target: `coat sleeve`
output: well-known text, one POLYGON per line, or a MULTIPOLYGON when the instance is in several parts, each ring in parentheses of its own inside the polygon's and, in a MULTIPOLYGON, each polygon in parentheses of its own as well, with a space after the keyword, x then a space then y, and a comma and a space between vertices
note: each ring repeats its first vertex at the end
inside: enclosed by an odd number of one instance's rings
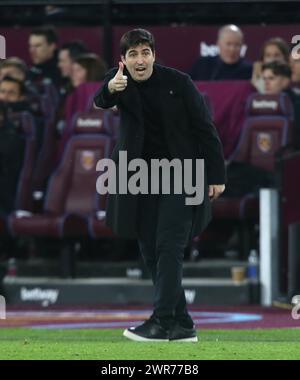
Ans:
POLYGON ((192 81, 189 76, 184 76, 184 87, 183 92, 192 130, 192 134, 199 143, 201 151, 203 155, 207 172, 208 184, 224 184, 226 181, 226 177, 225 162, 223 152, 223 148, 218 135, 210 114, 203 97, 192 81))
POLYGON ((108 89, 108 84, 110 80, 114 77, 117 71, 116 67, 115 69, 112 69, 106 74, 102 84, 100 88, 96 93, 94 97, 94 104, 96 108, 105 108, 103 109, 114 107, 118 102, 119 95, 118 93, 112 94, 111 95, 108 89))

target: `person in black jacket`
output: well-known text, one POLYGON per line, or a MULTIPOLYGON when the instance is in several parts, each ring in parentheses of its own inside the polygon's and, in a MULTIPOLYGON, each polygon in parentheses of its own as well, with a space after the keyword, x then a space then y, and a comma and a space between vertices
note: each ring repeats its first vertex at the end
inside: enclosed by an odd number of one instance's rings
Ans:
POLYGON ((121 59, 119 67, 108 72, 94 99, 95 107, 108 108, 117 105, 121 117, 120 134, 111 158, 119 168, 124 163, 119 161, 121 151, 126 151, 128 160, 142 158, 149 164, 153 159, 184 160, 205 158, 205 175, 202 181, 204 188, 204 199, 201 204, 194 206, 186 205, 184 192, 177 194, 174 190, 165 195, 161 189, 158 194, 151 192, 147 194, 109 194, 106 221, 118 236, 128 238, 137 238, 141 253, 154 282, 154 312, 148 320, 138 327, 126 329, 123 336, 136 341, 157 341, 166 340, 197 341, 197 336, 193 321, 187 311, 185 295, 182 286, 182 267, 184 251, 189 239, 199 234, 210 221, 211 209, 210 199, 215 199, 224 191, 225 175, 224 159, 221 144, 202 96, 198 91, 187 74, 154 63, 155 59, 154 39, 151 33, 143 29, 134 29, 124 34, 120 41, 121 59))
POLYGON ((29 51, 30 55, 33 65, 30 69, 29 74, 29 79, 34 83, 40 83, 44 80, 51 81, 55 86, 59 87, 61 83, 61 75, 60 71, 58 67, 57 49, 58 37, 55 28, 50 26, 42 26, 32 30, 29 37, 29 51))
POLYGON ((6 215, 14 209, 15 201, 19 179, 23 164, 25 148, 25 139, 22 134, 10 120, 6 116, 7 109, 6 108, 6 103, 0 102, 0 213, 6 215))

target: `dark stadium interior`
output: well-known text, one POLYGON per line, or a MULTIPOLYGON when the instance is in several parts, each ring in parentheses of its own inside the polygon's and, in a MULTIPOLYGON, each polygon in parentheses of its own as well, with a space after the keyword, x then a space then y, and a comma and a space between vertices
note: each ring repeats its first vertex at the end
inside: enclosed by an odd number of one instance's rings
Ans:
MULTIPOLYGON (((150 278, 142 263, 136 241, 112 237, 111 233, 106 230, 99 214, 105 207, 93 193, 87 191, 86 202, 82 201, 84 190, 80 185, 72 192, 69 184, 79 184, 74 179, 77 175, 83 185, 98 177, 80 177, 79 163, 89 166, 90 156, 79 156, 86 150, 93 150, 93 160, 110 154, 116 141, 119 118, 113 111, 101 114, 92 109, 93 96, 102 79, 94 77, 81 85, 80 89, 66 87, 62 103, 55 84, 36 80, 34 92, 28 86, 30 105, 28 110, 34 117, 34 121, 18 114, 20 110, 0 105, 0 124, 7 117, 13 121, 15 130, 22 130, 27 164, 22 169, 22 181, 18 182, 15 209, 0 218, 0 293, 3 276, 13 272, 16 258, 18 277, 107 278, 113 277, 146 280, 150 278), (80 129, 80 121, 101 120, 104 130, 82 138, 85 132, 80 129), (31 215, 15 216, 14 210, 28 211, 31 215), (62 131, 59 122, 63 119, 66 128, 62 131)), ((211 82, 195 79, 195 84, 199 91, 205 93, 205 99, 214 116, 227 159, 244 162, 245 166, 232 171, 233 182, 242 170, 245 177, 239 182, 246 194, 235 194, 234 189, 228 186, 229 199, 220 198, 213 206, 215 219, 204 233, 186 247, 184 272, 189 278, 231 279, 231 266, 247 267, 250 250, 260 251, 260 217, 258 193, 260 186, 278 190, 280 223, 278 235, 279 247, 279 293, 285 296, 300 285, 295 273, 289 281, 290 260, 297 260, 294 256, 290 257, 291 241, 297 246, 299 239, 294 243, 294 230, 300 221, 298 195, 293 184, 299 184, 299 178, 293 174, 299 166, 299 146, 290 148, 294 116, 287 94, 260 95, 248 80, 211 82), (271 141, 276 141, 267 159, 263 148, 271 141), (264 101, 279 104, 276 111, 264 106, 264 101), (255 163, 262 170, 254 172, 246 165, 255 163), (261 139, 262 151, 250 145, 261 139), (259 186, 253 186, 253 177, 260 181, 259 186), (256 102, 262 102, 259 111, 255 107, 256 102), (267 134, 262 137, 260 128, 267 134)), ((258 59, 263 42, 278 33, 292 47, 290 36, 300 34, 300 1, 242 1, 238 2, 222 1, 95 1, 83 3, 79 1, 42 1, 0 1, 0 34, 7 35, 7 52, 24 60, 29 69, 31 65, 27 42, 31 29, 45 25, 52 25, 57 28, 59 39, 58 48, 71 40, 70 36, 81 36, 88 49, 111 68, 118 60, 118 40, 127 27, 147 27, 157 33, 158 58, 161 62, 187 72, 199 54, 199 42, 203 36, 205 50, 213 47, 218 28, 227 24, 235 24, 245 31, 245 41, 253 44, 247 47, 246 58, 253 62, 258 59), (168 39, 168 28, 172 29, 168 39)), ((233 284, 226 295, 235 303, 259 303, 259 284, 241 283, 239 289, 233 284)), ((216 301, 224 299, 222 283, 216 301)), ((299 93, 294 103, 299 115, 299 93)), ((139 303, 142 296, 136 295, 139 303)), ((205 302, 200 297, 197 302, 205 302)))

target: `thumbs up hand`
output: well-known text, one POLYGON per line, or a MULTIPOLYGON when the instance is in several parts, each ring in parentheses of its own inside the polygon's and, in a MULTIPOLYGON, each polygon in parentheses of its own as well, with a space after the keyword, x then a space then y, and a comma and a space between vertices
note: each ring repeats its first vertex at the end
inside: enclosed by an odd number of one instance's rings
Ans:
POLYGON ((124 65, 122 62, 119 62, 119 68, 115 76, 109 81, 108 86, 109 92, 112 94, 116 92, 124 91, 127 85, 127 76, 123 75, 124 65))

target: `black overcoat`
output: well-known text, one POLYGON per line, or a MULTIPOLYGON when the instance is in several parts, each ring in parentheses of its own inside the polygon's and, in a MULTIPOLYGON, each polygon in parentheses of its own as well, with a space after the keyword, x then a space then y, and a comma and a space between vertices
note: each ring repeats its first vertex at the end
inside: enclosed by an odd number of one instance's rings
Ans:
MULTIPOLYGON (((156 71, 159 85, 157 91, 157 95, 160 100, 162 117, 168 149, 172 157, 181 159, 190 158, 205 158, 205 193, 203 203, 197 206, 186 206, 195 208, 193 225, 191 237, 198 235, 207 225, 211 218, 211 203, 208 196, 208 184, 225 184, 225 167, 222 146, 203 97, 196 88, 188 75, 177 70, 159 65, 154 63, 154 70, 156 71)), ((118 164, 119 150, 127 151, 128 161, 135 158, 141 158, 142 154, 144 138, 144 128, 142 106, 138 90, 125 67, 124 73, 128 78, 128 83, 125 90, 111 95, 108 90, 108 83, 117 72, 117 67, 108 72, 100 88, 95 95, 94 102, 96 106, 105 109, 117 105, 120 113, 120 134, 111 158, 118 164)), ((106 222, 118 236, 126 238, 136 238, 136 225, 137 195, 127 194, 109 194, 108 199, 106 222)))

